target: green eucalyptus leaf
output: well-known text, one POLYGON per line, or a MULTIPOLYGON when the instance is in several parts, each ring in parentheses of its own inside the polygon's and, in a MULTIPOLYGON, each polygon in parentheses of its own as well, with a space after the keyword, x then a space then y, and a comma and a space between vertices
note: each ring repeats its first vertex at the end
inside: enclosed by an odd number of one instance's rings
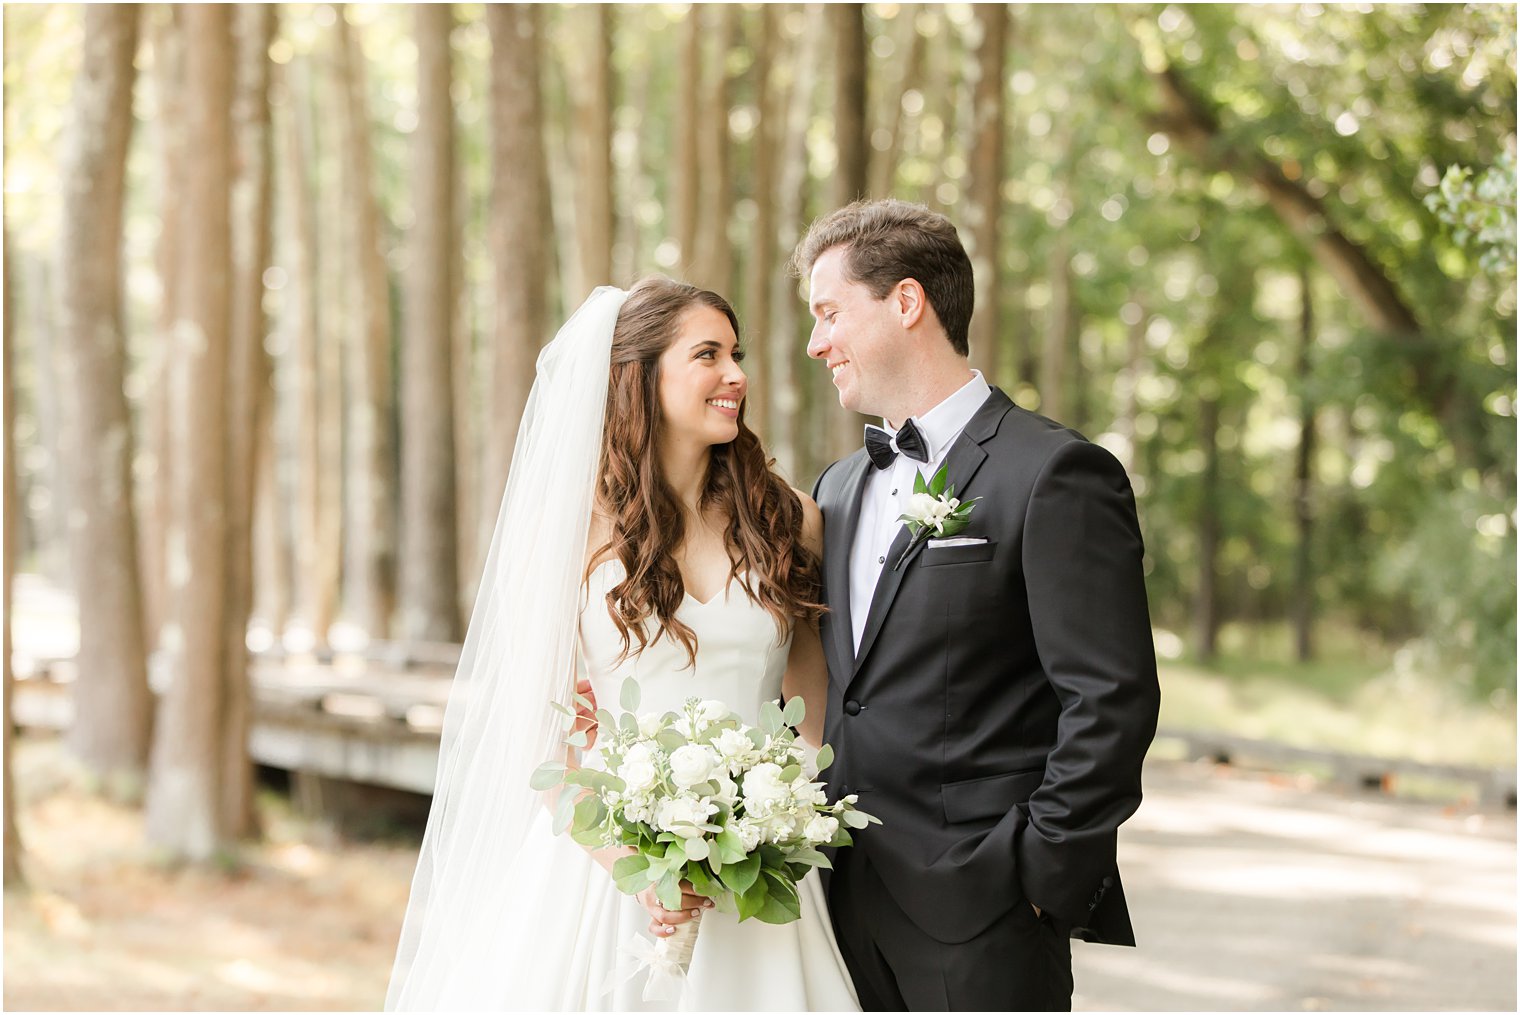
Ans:
POLYGON ((791 764, 782 769, 780 776, 781 781, 785 783, 789 783, 798 778, 801 773, 800 765, 796 764, 791 764))
POLYGON ((550 701, 549 704, 554 710, 564 715, 574 718, 577 713, 572 709, 556 701, 550 701))
POLYGON ((636 894, 649 885, 647 874, 649 867, 649 859, 639 853, 619 858, 613 865, 612 875, 619 891, 631 895, 636 894))
POLYGON ((755 853, 738 862, 724 865, 720 877, 724 885, 737 894, 741 894, 749 889, 757 880, 761 865, 760 857, 755 853))
POLYGON ((530 778, 530 787, 535 790, 542 791, 550 789, 561 784, 566 768, 565 764, 554 762, 548 762, 541 765, 535 770, 530 778))
POLYGON ((818 750, 816 758, 816 767, 820 772, 828 768, 833 763, 834 757, 834 752, 831 745, 825 744, 818 750))
POLYGON ((587 744, 587 735, 585 731, 577 731, 564 738, 567 745, 579 748, 585 748, 587 744))
POLYGON ((796 727, 803 722, 806 714, 805 700, 799 695, 795 695, 787 701, 783 713, 783 720, 786 726, 796 727))
POLYGON ((711 850, 709 842, 703 838, 692 838, 684 841, 684 848, 686 856, 689 861, 699 861, 707 859, 711 850))
POLYGON ((757 878, 746 891, 736 894, 736 899, 740 921, 755 917, 764 909, 768 896, 767 881, 757 878))
POLYGON ((574 812, 576 804, 574 796, 567 792, 561 792, 556 802, 553 826, 556 834, 562 834, 573 827, 574 812))
POLYGON ((634 677, 627 677, 622 685, 620 695, 620 703, 623 710, 630 713, 637 711, 640 700, 640 688, 634 677))
POLYGON ((682 894, 679 884, 680 879, 675 872, 669 872, 659 882, 656 888, 656 895, 661 903, 667 910, 676 911, 682 909, 682 894))
POLYGON ((781 708, 773 701, 768 701, 761 705, 760 714, 761 727, 769 734, 773 735, 780 731, 783 724, 781 708))

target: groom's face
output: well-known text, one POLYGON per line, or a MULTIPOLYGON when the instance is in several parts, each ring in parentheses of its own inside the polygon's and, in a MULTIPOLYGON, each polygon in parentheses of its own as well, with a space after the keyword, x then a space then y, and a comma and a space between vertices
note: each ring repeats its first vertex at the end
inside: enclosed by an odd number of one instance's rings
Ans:
POLYGON ((815 321, 808 346, 808 355, 823 362, 830 371, 842 406, 852 411, 894 418, 892 407, 885 401, 898 386, 895 373, 906 360, 904 345, 906 337, 894 307, 892 293, 878 301, 864 285, 848 280, 845 269, 846 248, 834 247, 817 258, 810 273, 810 309, 815 321))

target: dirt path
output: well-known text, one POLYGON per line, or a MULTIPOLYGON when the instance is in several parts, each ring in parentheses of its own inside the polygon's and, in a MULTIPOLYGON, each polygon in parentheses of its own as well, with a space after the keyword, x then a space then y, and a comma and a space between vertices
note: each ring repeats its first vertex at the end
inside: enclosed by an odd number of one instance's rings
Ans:
MULTIPOLYGON (((1515 1009, 1515 817, 1508 813, 1478 813, 1307 789, 1291 781, 1162 762, 1147 772, 1148 801, 1123 835, 1124 870, 1141 949, 1076 945, 1077 1009, 1201 1010, 1515 1009)), ((273 811, 269 842, 252 851, 240 876, 165 868, 142 845, 140 816, 73 791, 56 744, 24 741, 17 757, 32 893, 5 898, 4 1005, 7 1010, 374 1010, 381 1005, 416 845, 362 845, 300 840, 313 830, 273 811)))
POLYGON ((1121 860, 1141 948, 1125 949, 1075 944, 1076 1008, 1088 1010, 1509 1010, 1516 1008, 1516 822, 1514 813, 1451 807, 1301 788, 1294 778, 1254 776, 1190 765, 1158 763, 1147 770, 1147 801, 1121 834, 1121 860))

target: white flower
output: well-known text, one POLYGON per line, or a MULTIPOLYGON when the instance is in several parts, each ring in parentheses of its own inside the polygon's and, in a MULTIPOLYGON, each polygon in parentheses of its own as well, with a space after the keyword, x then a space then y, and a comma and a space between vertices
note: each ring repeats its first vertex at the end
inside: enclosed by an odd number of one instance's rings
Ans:
POLYGON ((624 764, 630 761, 645 761, 652 765, 656 763, 657 748, 646 742, 634 742, 623 753, 624 764))
POLYGON ((794 815, 784 812, 779 812, 768 818, 766 822, 766 840, 774 845, 796 837, 798 826, 798 820, 794 815))
POLYGON ((711 745, 722 759, 729 765, 731 773, 737 771, 750 762, 755 756, 755 750, 748 736, 737 730, 724 729, 714 739, 711 745))
POLYGON ((765 762, 757 765, 746 774, 744 780, 744 795, 747 809, 752 809, 759 813, 765 813, 787 799, 790 794, 790 788, 781 779, 781 768, 773 763, 765 762))
POLYGON ((739 799, 739 790, 737 784, 726 775, 720 774, 713 780, 718 788, 717 793, 713 795, 712 799, 719 801, 732 807, 739 799))
POLYGON ((718 806, 695 798, 680 796, 661 800, 655 808, 655 825, 662 830, 671 832, 683 838, 700 838, 703 834, 702 826, 710 815, 716 812, 718 806))
POLYGON ((623 780, 629 790, 633 792, 639 792, 650 789, 657 781, 658 773, 654 763, 644 756, 624 759, 617 772, 618 777, 623 780))
POLYGON ((651 713, 638 714, 637 721, 640 736, 647 738, 652 738, 664 729, 663 713, 651 713))
POLYGON ((672 754, 670 760, 672 779, 678 787, 685 789, 708 780, 719 761, 717 753, 705 745, 687 744, 675 750, 672 754))
POLYGON ((742 846, 746 853, 752 852, 760 843, 764 834, 760 823, 748 818, 739 818, 728 827, 739 837, 742 846))
POLYGON ((818 815, 808 821, 804 829, 804 836, 811 841, 818 844, 825 844, 832 840, 838 830, 839 824, 838 820, 832 817, 818 815))
POLYGON ((936 516, 939 503, 939 499, 926 492, 912 494, 909 500, 905 514, 909 514, 922 521, 926 521, 936 516))
POLYGON ((728 717, 730 713, 729 709, 723 702, 715 700, 703 700, 698 707, 698 715, 700 720, 706 724, 718 722, 728 717))

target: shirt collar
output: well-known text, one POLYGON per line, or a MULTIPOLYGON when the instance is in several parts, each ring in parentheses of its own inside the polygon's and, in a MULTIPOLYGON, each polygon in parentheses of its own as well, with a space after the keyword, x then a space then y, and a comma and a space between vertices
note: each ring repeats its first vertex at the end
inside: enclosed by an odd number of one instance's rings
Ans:
MULTIPOLYGON (((921 416, 911 417, 927 442, 931 462, 939 460, 950 443, 956 439, 991 393, 991 389, 979 370, 973 370, 971 380, 921 416)), ((895 436, 896 430, 883 419, 883 427, 889 435, 895 436)))

